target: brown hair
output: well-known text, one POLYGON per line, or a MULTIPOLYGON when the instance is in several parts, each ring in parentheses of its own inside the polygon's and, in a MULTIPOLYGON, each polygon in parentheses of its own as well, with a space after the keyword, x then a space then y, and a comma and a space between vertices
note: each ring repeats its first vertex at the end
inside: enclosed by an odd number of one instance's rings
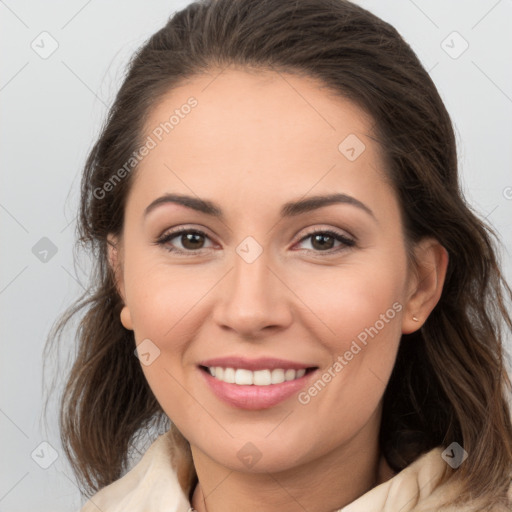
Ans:
POLYGON ((472 211, 459 188, 455 138, 451 121, 435 86, 413 51, 392 26, 360 7, 345 0, 209 0, 192 3, 176 14, 136 52, 100 135, 86 162, 82 179, 78 242, 90 250, 95 262, 90 289, 68 309, 53 328, 48 342, 61 337, 63 328, 77 312, 85 311, 77 330, 76 356, 65 386, 60 409, 61 437, 65 451, 82 486, 89 495, 119 478, 126 471, 130 443, 146 428, 167 418, 148 386, 135 353, 134 332, 123 329, 119 316, 122 304, 107 257, 107 235, 122 233, 124 205, 137 168, 115 186, 105 198, 97 198, 94 191, 103 186, 142 144, 142 133, 149 111, 166 92, 208 69, 235 66, 248 69, 277 70, 317 78, 334 91, 363 108, 374 120, 376 137, 384 152, 389 176, 398 194, 408 243, 434 236, 449 252, 449 264, 442 296, 423 327, 413 334, 403 336, 392 375, 385 391, 380 443, 389 465, 398 472, 431 448, 457 442, 469 453, 469 460, 455 472, 464 485, 459 502, 483 497, 488 504, 504 503, 512 466, 512 425, 507 397, 511 387, 504 363, 503 330, 512 330, 512 321, 504 303, 512 294, 501 274, 496 254, 497 235, 472 211))

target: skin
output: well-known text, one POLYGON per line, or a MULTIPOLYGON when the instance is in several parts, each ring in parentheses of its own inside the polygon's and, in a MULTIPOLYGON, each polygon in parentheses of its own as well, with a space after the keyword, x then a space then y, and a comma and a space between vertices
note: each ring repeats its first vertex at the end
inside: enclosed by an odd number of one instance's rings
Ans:
POLYGON ((416 263, 408 261, 398 200, 386 177, 379 146, 372 136, 372 120, 352 102, 334 95, 311 78, 268 71, 256 73, 232 68, 199 76, 170 91, 153 109, 146 125, 146 136, 193 95, 199 103, 141 162, 127 200, 123 233, 119 240, 111 235, 110 259, 125 306, 120 317, 125 328, 133 330, 137 344, 148 338, 161 352, 150 365, 141 367, 160 405, 190 443, 199 482, 191 503, 199 512, 262 511, 331 511, 340 508, 394 475, 381 456, 378 441, 383 394, 394 364, 401 335, 419 329, 441 296, 448 258, 445 250, 434 240, 424 240, 414 248, 416 263), (348 350, 356 336, 375 323, 396 302, 402 308, 320 393, 304 406, 295 395, 270 409, 251 411, 238 409, 219 400, 205 383, 196 364, 205 359, 231 355, 283 358, 318 366, 320 375, 348 350), (286 202, 335 192, 347 194, 366 204, 374 216, 351 204, 334 204, 290 218, 280 218, 280 208, 286 202), (195 196, 216 202, 225 214, 223 221, 177 204, 162 204, 144 218, 144 209, 158 197, 170 192, 195 196), (161 235, 178 226, 202 230, 208 235, 196 241, 186 256, 169 252, 170 245, 187 251, 186 241, 179 235, 165 246, 154 244, 161 235), (331 256, 308 236, 314 228, 329 229, 356 240, 352 248, 331 240, 331 256), (367 147, 355 161, 349 161, 337 147, 350 134, 355 134, 367 147), (254 238, 264 251, 253 263, 247 263, 235 250, 248 235, 254 238), (249 468, 236 455, 250 441, 262 457, 249 468))

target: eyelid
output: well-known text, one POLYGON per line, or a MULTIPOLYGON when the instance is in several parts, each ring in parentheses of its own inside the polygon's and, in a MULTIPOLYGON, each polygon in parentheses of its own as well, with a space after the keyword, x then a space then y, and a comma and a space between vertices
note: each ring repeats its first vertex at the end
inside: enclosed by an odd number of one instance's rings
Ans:
MULTIPOLYGON (((310 249, 302 249, 319 256, 323 254, 327 256, 337 254, 343 250, 349 249, 357 245, 357 238, 345 230, 339 228, 327 227, 318 227, 318 226, 307 231, 293 244, 294 246, 317 234, 324 234, 333 238, 341 244, 341 246, 323 251, 310 249)), ((208 230, 202 227, 198 228, 191 225, 180 225, 180 226, 166 230, 157 238, 154 244, 164 246, 172 239, 187 233, 195 233, 208 239, 213 242, 212 237, 208 234, 208 230)), ((182 254, 193 256, 212 249, 211 247, 202 248, 194 250, 186 250, 174 247, 166 249, 171 253, 182 254)))
POLYGON ((322 251, 318 251, 307 249, 303 249, 306 251, 312 253, 316 256, 322 254, 326 256, 332 255, 336 255, 343 251, 351 248, 357 246, 357 241, 355 237, 347 232, 343 233, 338 228, 324 227, 317 227, 305 233, 294 245, 296 245, 312 237, 317 234, 323 234, 331 237, 336 241, 340 242, 340 246, 322 251))
MULTIPOLYGON (((196 233, 212 241, 212 238, 206 228, 200 227, 200 228, 187 225, 181 225, 175 228, 170 228, 166 230, 159 236, 157 238, 154 243, 156 245, 164 245, 168 243, 168 241, 181 235, 187 233, 196 233)), ((189 255, 197 254, 203 251, 211 249, 211 247, 194 250, 185 250, 177 248, 167 249, 171 252, 182 253, 191 254, 189 255)))
POLYGON ((335 235, 349 239, 355 242, 358 241, 356 236, 352 235, 352 233, 344 229, 327 225, 322 225, 314 224, 313 227, 310 226, 303 229, 304 234, 298 239, 301 241, 306 237, 313 235, 317 233, 331 233, 335 235))

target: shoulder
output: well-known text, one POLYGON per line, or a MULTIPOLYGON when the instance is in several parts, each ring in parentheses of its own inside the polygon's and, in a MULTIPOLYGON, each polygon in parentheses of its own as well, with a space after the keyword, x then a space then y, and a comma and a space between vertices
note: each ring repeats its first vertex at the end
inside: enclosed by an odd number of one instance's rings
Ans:
POLYGON ((445 461, 442 456, 443 451, 441 447, 437 447, 423 454, 415 461, 391 478, 372 489, 337 512, 380 512, 384 510, 407 512, 510 512, 510 506, 498 507, 491 509, 486 509, 478 503, 448 507, 443 505, 448 501, 454 500, 460 495, 462 484, 456 477, 456 472, 445 461))
POLYGON ((372 489, 338 512, 375 512, 385 510, 394 510, 402 512, 424 512, 419 506, 429 499, 434 491, 447 476, 447 470, 441 458, 441 451, 438 447, 422 455, 415 461, 391 478, 372 489))
POLYGON ((150 446, 136 465, 121 478, 100 490, 87 501, 80 510, 80 512, 124 512, 128 510, 135 512, 150 510, 154 512, 185 512, 191 507, 178 480, 176 464, 174 459, 172 442, 168 432, 159 436, 150 446))
MULTIPOLYGON (((489 505, 488 501, 484 499, 471 501, 470 503, 460 504, 444 505, 448 501, 453 501, 461 495, 462 487, 462 482, 457 477, 457 472, 449 467, 445 464, 445 472, 435 485, 431 487, 430 492, 426 493, 423 499, 418 500, 417 506, 410 511, 413 512, 511 512, 512 496, 512 476, 507 496, 508 500, 508 504, 501 504, 489 505)), ((427 461, 432 468, 442 468, 444 465, 437 462, 442 459, 442 449, 438 447, 424 456, 423 461, 427 461), (436 463, 436 459, 440 457, 436 463)))

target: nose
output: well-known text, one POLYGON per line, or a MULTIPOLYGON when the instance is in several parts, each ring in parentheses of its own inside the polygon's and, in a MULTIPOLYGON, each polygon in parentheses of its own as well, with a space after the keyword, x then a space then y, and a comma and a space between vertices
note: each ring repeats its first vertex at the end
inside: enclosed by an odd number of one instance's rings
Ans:
POLYGON ((292 303, 293 293, 287 285, 285 276, 277 269, 271 268, 272 264, 268 259, 265 251, 256 260, 250 263, 236 254, 234 258, 233 268, 225 277, 217 290, 218 294, 213 315, 214 320, 222 329, 235 331, 240 338, 257 339, 268 334, 269 330, 276 331, 288 327, 292 321, 292 303))

